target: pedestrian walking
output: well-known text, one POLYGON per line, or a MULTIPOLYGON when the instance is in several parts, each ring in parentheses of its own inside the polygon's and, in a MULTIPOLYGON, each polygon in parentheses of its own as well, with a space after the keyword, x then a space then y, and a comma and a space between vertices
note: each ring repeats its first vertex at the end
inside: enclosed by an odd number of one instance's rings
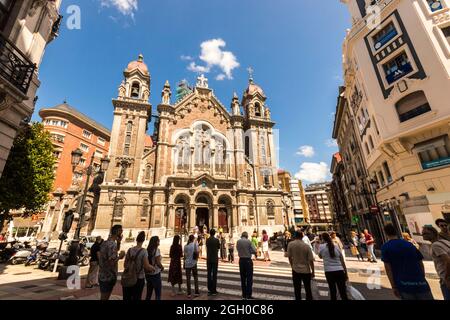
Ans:
POLYGON ((323 259, 324 269, 327 282, 329 287, 331 300, 337 300, 337 291, 339 291, 340 296, 342 300, 348 300, 346 285, 348 278, 347 268, 343 257, 341 251, 334 243, 328 233, 323 233, 322 238, 324 242, 320 248, 319 257, 323 259))
POLYGON ((362 251, 360 246, 359 239, 355 231, 353 231, 351 232, 350 243, 352 254, 352 255, 357 257, 358 259, 358 261, 364 261, 364 259, 362 251))
POLYGON ((433 296, 429 285, 425 277, 425 268, 423 262, 424 257, 416 247, 411 243, 403 239, 399 239, 395 227, 391 224, 387 224, 384 229, 389 241, 385 243, 382 248, 382 257, 387 275, 394 293, 397 298, 404 300, 433 300, 433 296))
POLYGON ((307 246, 308 244, 308 248, 309 246, 312 252, 313 251, 312 244, 311 245, 311 240, 309 238, 306 234, 307 233, 302 232, 302 239, 301 239, 307 246))
POLYGON ((220 252, 221 260, 223 261, 227 261, 227 251, 226 240, 225 236, 222 231, 221 233, 219 233, 220 248, 220 252))
POLYGON ((314 263, 314 257, 311 249, 302 239, 304 235, 300 232, 295 232, 293 241, 290 242, 288 246, 287 253, 292 270, 294 290, 295 292, 295 297, 297 301, 302 301, 302 282, 304 286, 306 294, 306 300, 313 300, 311 281, 315 278, 314 263))
POLYGON ((403 233, 402 234, 402 238, 406 241, 407 241, 413 245, 418 250, 420 250, 420 245, 411 237, 409 233, 405 232, 403 233))
POLYGON ((234 263, 234 256, 235 242, 232 234, 230 233, 229 237, 228 246, 228 262, 230 263, 234 263))
POLYGON ((422 233, 423 239, 432 243, 431 252, 432 250, 432 258, 434 262, 435 268, 439 276, 441 289, 443 296, 446 301, 450 300, 450 241, 445 240, 439 235, 437 230, 431 226, 424 226, 422 233))
POLYGON ((218 262, 218 252, 220 249, 220 242, 215 236, 216 233, 214 229, 210 229, 210 237, 206 240, 207 260, 207 277, 208 295, 214 296, 218 294, 217 289, 217 284, 218 262))
POLYGON ((123 301, 138 301, 142 300, 142 295, 145 284, 145 271, 151 272, 154 271, 154 267, 149 264, 147 250, 143 249, 143 244, 146 238, 145 232, 141 231, 136 238, 136 245, 128 250, 125 258, 124 267, 124 271, 122 275, 123 301))
POLYGON ((256 254, 256 249, 254 245, 248 238, 248 233, 243 231, 241 238, 237 242, 237 249, 239 257, 239 265, 241 281, 242 293, 242 300, 252 300, 253 298, 252 294, 253 280, 253 266, 252 255, 256 254))
POLYGON ((145 275, 147 286, 146 300, 149 301, 151 300, 153 295, 153 290, 155 293, 155 300, 161 300, 162 285, 161 274, 164 268, 161 262, 161 254, 159 248, 160 242, 159 237, 155 236, 150 239, 147 249, 148 258, 149 264, 154 267, 154 271, 146 272, 145 275))
POLYGON ((283 237, 283 250, 287 255, 287 251, 288 245, 291 240, 291 235, 289 231, 285 231, 283 237))
POLYGON ((194 235, 190 235, 187 243, 184 248, 184 266, 186 274, 187 292, 187 296, 189 299, 192 298, 191 283, 191 275, 194 279, 194 289, 195 287, 194 296, 197 297, 200 295, 199 288, 198 273, 198 269, 197 264, 199 257, 199 247, 195 240, 194 235))
POLYGON ((116 225, 112 227, 109 238, 101 244, 98 254, 99 262, 99 283, 101 295, 101 301, 108 301, 117 282, 118 270, 118 261, 124 258, 126 252, 120 251, 120 247, 123 235, 123 230, 121 225, 116 225))
POLYGON ((265 262, 270 261, 269 250, 269 237, 266 230, 263 230, 262 233, 262 251, 264 256, 264 260, 265 262))
POLYGON ((256 253, 254 255, 254 260, 257 260, 260 254, 259 247, 258 232, 257 234, 256 230, 255 230, 252 235, 252 237, 251 241, 253 245, 254 245, 256 249, 256 253))
POLYGON ((199 253, 199 259, 201 259, 203 254, 203 248, 205 240, 205 235, 202 231, 198 236, 197 239, 194 238, 194 242, 196 240, 198 247, 199 253))
POLYGON ((91 289, 94 287, 99 285, 98 279, 99 269, 99 262, 98 253, 100 250, 101 245, 103 242, 102 236, 98 236, 95 242, 92 246, 90 252, 90 264, 89 268, 86 282, 85 287, 87 289, 91 289))
POLYGON ((181 239, 179 235, 174 235, 173 242, 169 252, 170 259, 169 272, 168 281, 172 287, 172 292, 171 296, 173 297, 177 295, 176 287, 178 284, 178 294, 183 294, 182 287, 182 271, 181 262, 183 255, 181 243, 181 239))
POLYGON ((449 241, 450 241, 450 232, 448 228, 448 224, 446 220, 442 219, 437 219, 435 223, 439 228, 441 231, 439 234, 439 238, 449 241))
POLYGON ((335 245, 336 246, 340 249, 342 254, 345 260, 346 257, 345 252, 345 248, 342 242, 338 236, 337 235, 335 231, 331 231, 330 234, 330 236, 335 245))
POLYGON ((365 229, 364 232, 365 241, 367 248, 368 256, 370 256, 369 261, 373 263, 377 263, 377 258, 374 251, 374 247, 375 241, 373 236, 369 233, 367 229, 365 229))

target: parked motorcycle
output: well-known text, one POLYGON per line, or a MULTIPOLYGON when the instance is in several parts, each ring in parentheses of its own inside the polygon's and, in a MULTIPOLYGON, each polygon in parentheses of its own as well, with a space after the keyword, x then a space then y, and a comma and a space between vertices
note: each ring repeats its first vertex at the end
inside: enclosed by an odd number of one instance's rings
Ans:
POLYGON ((26 262, 33 251, 33 249, 29 248, 23 248, 14 253, 14 254, 9 260, 10 263, 14 265, 22 264, 26 263, 26 262))
MULTIPOLYGON (((58 259, 58 264, 57 271, 61 267, 66 266, 66 263, 69 259, 70 251, 62 251, 58 257, 58 252, 53 250, 41 254, 40 260, 38 266, 39 269, 49 271, 55 270, 54 269, 55 264, 58 259)), ((88 266, 90 259, 89 250, 85 249, 84 248, 83 252, 78 254, 77 259, 77 263, 79 267, 88 266)))
POLYGON ((19 252, 22 250, 31 250, 30 247, 29 243, 11 242, 9 243, 1 243, 0 246, 0 263, 11 261, 17 254, 19 252))
POLYGON ((46 251, 48 247, 48 243, 44 242, 42 243, 37 245, 35 250, 29 255, 25 263, 25 266, 29 266, 33 264, 39 264, 42 253, 46 252, 46 251))

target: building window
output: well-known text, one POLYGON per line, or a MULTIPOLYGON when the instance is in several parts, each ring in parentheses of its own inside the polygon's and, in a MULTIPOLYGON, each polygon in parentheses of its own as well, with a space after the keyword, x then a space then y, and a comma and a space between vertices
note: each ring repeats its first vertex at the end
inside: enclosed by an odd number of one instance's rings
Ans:
POLYGON ((113 212, 114 220, 114 222, 121 222, 122 220, 124 208, 124 201, 122 200, 117 200, 117 202, 113 212))
POLYGON ((266 187, 271 185, 270 182, 270 177, 269 173, 264 173, 264 184, 266 187))
POLYGON ((79 164, 79 165, 84 167, 86 164, 86 159, 82 158, 81 157, 79 164))
POLYGON ((141 217, 143 218, 147 218, 149 215, 149 210, 150 206, 149 204, 149 200, 145 199, 143 202, 142 210, 141 213, 141 217))
POLYGON ((131 92, 131 98, 135 99, 139 99, 140 97, 140 84, 138 82, 134 82, 132 85, 131 92))
POLYGON ((80 147, 83 152, 88 152, 89 150, 89 146, 83 143, 82 144, 81 142, 80 147))
POLYGON ((248 136, 246 136, 245 139, 245 155, 248 157, 250 157, 250 140, 248 136))
POLYGON ((56 159, 60 159, 61 157, 61 151, 55 151, 54 150, 53 155, 55 158, 56 159))
POLYGON ((55 142, 60 143, 64 143, 65 137, 64 135, 59 134, 55 133, 51 133, 50 136, 51 139, 55 142))
POLYGON ((413 68, 405 51, 399 55, 383 65, 384 70, 386 75, 386 81, 391 84, 398 80, 402 78, 413 71, 413 68))
POLYGON ((266 165, 267 163, 267 153, 266 142, 264 134, 260 134, 260 145, 261 159, 261 163, 262 165, 266 165))
POLYGON ((275 207, 274 202, 270 200, 271 201, 268 201, 266 205, 267 215, 269 218, 273 218, 275 215, 275 207))
POLYGON ((261 117, 262 115, 261 105, 258 103, 256 103, 255 106, 255 116, 257 117, 261 117))
POLYGON ((95 157, 98 158, 103 158, 103 152, 101 151, 96 150, 95 153, 95 157))
POLYGON ((448 42, 450 45, 450 26, 446 26, 448 27, 442 28, 442 31, 448 42))
POLYGON ((129 155, 131 140, 132 131, 133 127, 133 123, 131 121, 127 123, 126 132, 125 142, 124 147, 124 155, 129 155))
POLYGON ((383 166, 384 172, 386 176, 388 184, 389 182, 390 184, 393 180, 390 169, 387 162, 385 162, 387 161, 383 162, 383 166))
POLYGON ((46 119, 44 122, 45 125, 55 126, 57 127, 61 127, 66 129, 68 126, 68 122, 62 120, 50 119, 46 119))
POLYGON ((9 14, 11 10, 12 6, 12 4, 15 2, 12 0, 0 0, 0 29, 3 30, 3 28, 8 20, 9 14))
POLYGON ((105 146, 106 142, 106 140, 104 138, 98 137, 97 141, 99 145, 104 146, 105 146))
POLYGON ((92 133, 86 130, 83 130, 83 134, 82 132, 83 137, 87 139, 91 139, 92 133))
POLYGON ((404 122, 423 114, 431 111, 431 108, 423 91, 416 91, 398 101, 396 105, 397 112, 400 120, 400 122, 404 122))
POLYGON ((441 0, 427 0, 428 3, 431 11, 434 12, 443 9, 443 6, 441 0))
POLYGON ((379 171, 378 174, 378 181, 379 181, 381 186, 384 187, 386 183, 382 171, 379 171))
POLYGON ((83 179, 83 174, 79 172, 74 172, 73 176, 73 180, 76 181, 82 181, 83 179))
POLYGON ((386 26, 379 32, 373 37, 374 46, 375 50, 378 50, 390 41, 395 37, 396 37, 398 33, 395 27, 393 22, 391 22, 386 26))
POLYGON ((423 142, 415 145, 414 150, 418 155, 423 169, 426 170, 438 167, 445 166, 450 164, 450 144, 449 139, 447 135, 440 137, 423 142))
POLYGON ((374 147, 374 143, 372 137, 372 136, 369 135, 369 140, 370 148, 372 149, 376 148, 374 147))
POLYGON ((248 207, 249 215, 250 219, 254 219, 255 214, 255 210, 253 201, 250 201, 248 205, 248 207))

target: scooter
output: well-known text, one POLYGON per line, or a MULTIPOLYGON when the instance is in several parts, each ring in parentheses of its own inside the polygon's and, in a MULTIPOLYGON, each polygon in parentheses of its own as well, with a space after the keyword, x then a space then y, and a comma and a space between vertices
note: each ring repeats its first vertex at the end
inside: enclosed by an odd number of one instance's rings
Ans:
POLYGON ((23 264, 27 261, 30 255, 32 254, 33 250, 29 248, 23 248, 25 249, 21 249, 14 254, 9 260, 10 263, 14 265, 23 264))
POLYGON ((39 264, 40 258, 42 253, 43 253, 47 250, 48 244, 49 243, 42 243, 38 245, 37 245, 35 250, 29 255, 25 263, 25 266, 29 266, 33 264, 39 264))

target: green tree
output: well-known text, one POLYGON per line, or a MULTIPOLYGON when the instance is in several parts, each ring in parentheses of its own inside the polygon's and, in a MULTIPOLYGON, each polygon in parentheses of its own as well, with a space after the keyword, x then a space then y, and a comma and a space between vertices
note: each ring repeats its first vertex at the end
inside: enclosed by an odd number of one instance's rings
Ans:
POLYGON ((24 209, 26 214, 32 213, 42 209, 49 199, 49 194, 52 189, 54 180, 54 170, 55 160, 53 154, 54 149, 49 134, 40 123, 33 123, 20 131, 15 140, 8 159, 2 176, 0 179, 0 231, 5 220, 9 218, 9 214, 11 210, 24 209))

